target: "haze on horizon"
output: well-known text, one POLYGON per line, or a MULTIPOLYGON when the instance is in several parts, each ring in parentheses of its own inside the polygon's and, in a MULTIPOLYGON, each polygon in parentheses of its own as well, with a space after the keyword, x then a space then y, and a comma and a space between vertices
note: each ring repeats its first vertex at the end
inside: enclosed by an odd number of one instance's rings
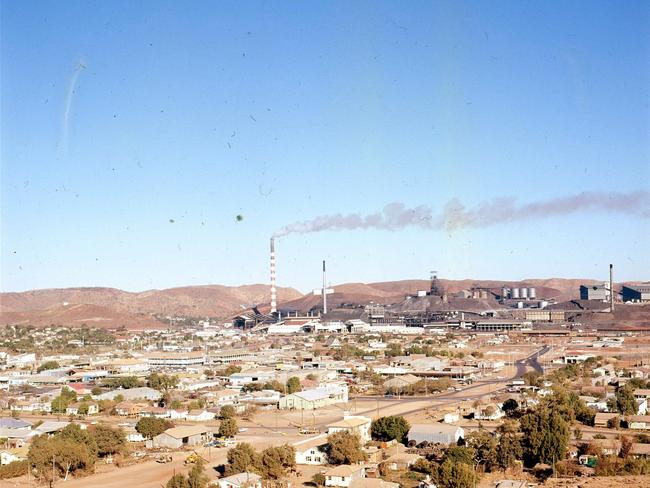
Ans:
POLYGON ((448 279, 607 278, 607 263, 615 263, 615 281, 650 280, 650 231, 647 193, 650 186, 650 12, 645 2, 546 2, 531 8, 518 2, 321 2, 302 8, 295 4, 259 2, 194 2, 191 9, 181 4, 157 2, 1 2, 1 58, 0 291, 81 286, 108 286, 133 291, 199 284, 268 283, 268 238, 288 226, 301 225, 277 241, 278 285, 307 291, 319 286, 321 259, 326 259, 331 283, 427 279, 432 268, 448 279), (394 201, 417 214, 381 214, 394 201), (464 225, 447 225, 439 216, 452 216, 464 225), (586 194, 575 211, 564 210, 586 194))

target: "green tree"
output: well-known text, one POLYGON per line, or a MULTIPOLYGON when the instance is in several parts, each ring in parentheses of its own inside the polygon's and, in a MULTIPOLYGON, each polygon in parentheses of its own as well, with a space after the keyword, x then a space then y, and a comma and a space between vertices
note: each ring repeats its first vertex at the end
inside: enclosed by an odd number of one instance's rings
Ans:
POLYGON ((259 458, 263 477, 269 479, 279 479, 285 476, 288 468, 291 468, 295 466, 295 450, 292 446, 286 445, 269 447, 262 452, 259 458))
POLYGON ((225 405, 220 409, 219 413, 219 417, 222 419, 233 418, 236 416, 236 411, 233 405, 225 405))
POLYGON ((60 366, 58 362, 57 361, 51 360, 52 361, 47 361, 43 363, 37 368, 37 372, 40 373, 47 370, 58 369, 60 366))
POLYGON ((395 439, 400 442, 404 442, 407 434, 410 429, 410 425, 404 417, 400 416, 389 416, 379 418, 373 421, 371 425, 371 434, 374 440, 389 441, 395 439))
POLYGON ((634 395, 634 391, 632 387, 626 384, 625 386, 618 388, 616 392, 616 399, 617 409, 621 414, 628 415, 633 415, 637 413, 637 406, 634 395))
POLYGON ((327 449, 328 459, 331 464, 354 464, 365 460, 366 456, 362 449, 361 441, 359 436, 346 431, 339 431, 329 435, 327 439, 327 449))
POLYGON ((224 376, 230 376, 237 373, 241 372, 242 368, 239 366, 234 365, 230 365, 225 369, 224 374, 224 376))
POLYGON ((517 410, 518 410, 519 406, 518 402, 514 399, 510 398, 503 402, 502 407, 503 412, 508 416, 513 416, 517 410))
POLYGON ((238 426, 236 420, 233 418, 228 418, 221 420, 219 427, 218 434, 222 437, 229 438, 233 437, 237 434, 238 430, 238 426))
POLYGON ((475 488, 479 478, 472 465, 461 462, 455 462, 451 460, 446 460, 440 466, 436 480, 439 488, 475 488))
POLYGON ((497 448, 498 442, 494 435, 484 429, 480 429, 469 433, 466 437, 465 441, 467 446, 474 449, 476 454, 475 456, 478 463, 484 466, 486 471, 491 471, 497 462, 497 448))
POLYGON ((189 485, 187 477, 180 473, 176 473, 166 482, 166 488, 189 488, 189 485))
POLYGON ((230 475, 245 472, 252 472, 261 473, 259 455, 251 445, 247 443, 240 443, 228 450, 227 457, 227 463, 225 469, 225 474, 230 475))
POLYGON ((167 391, 174 388, 178 385, 179 381, 178 376, 174 375, 169 375, 161 374, 154 372, 148 376, 147 381, 148 386, 154 389, 166 392, 167 391))
POLYGON ((92 427, 92 434, 97 442, 98 454, 101 457, 116 454, 122 451, 126 447, 127 441, 124 431, 120 428, 113 428, 106 424, 101 424, 101 423, 92 427))
POLYGON ((174 425, 168 420, 154 417, 143 417, 138 420, 135 427, 136 431, 146 438, 150 439, 162 433, 174 425))
POLYGON ((207 488, 209 481, 209 477, 205 473, 205 465, 203 459, 199 458, 197 460, 190 470, 187 477, 188 484, 188 488, 207 488))
POLYGON ((516 423, 513 421, 506 421, 497 428, 497 432, 498 440, 496 462, 499 467, 505 470, 506 469, 514 466, 518 460, 522 457, 522 449, 518 434, 518 429, 516 423))
POLYGON ((530 466, 541 463, 551 464, 564 459, 570 437, 570 430, 568 422, 564 419, 560 412, 541 403, 537 408, 521 417, 521 430, 524 434, 523 438, 524 458, 530 466))
POLYGON ((287 384, 287 393, 290 394, 301 391, 303 389, 302 388, 299 377, 292 377, 288 379, 287 384))
POLYGON ((89 410, 89 406, 87 402, 83 401, 78 405, 77 413, 80 415, 87 415, 89 410))
POLYGON ((81 429, 79 424, 70 423, 58 432, 57 436, 63 439, 67 439, 81 445, 85 445, 88 450, 90 456, 94 461, 98 454, 98 447, 94 436, 86 429, 81 429))

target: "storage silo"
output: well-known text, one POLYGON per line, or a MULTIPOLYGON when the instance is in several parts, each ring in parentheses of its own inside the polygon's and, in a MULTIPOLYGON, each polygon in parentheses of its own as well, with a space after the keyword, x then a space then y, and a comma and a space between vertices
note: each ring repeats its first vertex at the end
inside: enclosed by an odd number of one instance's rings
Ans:
POLYGON ((528 288, 524 287, 523 286, 520 290, 520 297, 523 299, 527 299, 528 297, 528 288))
POLYGON ((536 289, 533 287, 529 287, 528 291, 528 295, 530 299, 536 299, 536 289))
POLYGON ((502 287, 502 298, 505 299, 510 298, 510 289, 506 287, 502 287))
POLYGON ((519 288, 515 287, 516 288, 512 288, 512 297, 513 299, 517 299, 521 297, 520 296, 519 288))

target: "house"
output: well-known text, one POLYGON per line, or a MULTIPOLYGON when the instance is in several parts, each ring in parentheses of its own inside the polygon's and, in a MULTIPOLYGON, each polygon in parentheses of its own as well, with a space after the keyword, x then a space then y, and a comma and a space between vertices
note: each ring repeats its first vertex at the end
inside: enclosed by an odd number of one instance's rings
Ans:
POLYGON ((114 407, 116 413, 120 416, 125 416, 130 417, 139 415, 141 410, 144 408, 144 405, 128 402, 121 402, 114 407))
POLYGON ((650 458, 650 444, 634 443, 630 451, 630 455, 637 458, 650 458))
POLYGON ((632 429, 646 430, 650 428, 650 416, 646 415, 633 415, 627 417, 628 427, 632 429))
POLYGON ((327 464, 328 460, 326 451, 327 443, 327 435, 322 434, 315 437, 297 442, 293 444, 295 452, 296 464, 301 465, 322 465, 327 464))
POLYGON ((164 419, 165 418, 170 418, 170 410, 166 408, 153 406, 142 407, 139 413, 140 417, 152 417, 164 419))
POLYGON ((594 418, 594 427, 608 427, 608 422, 613 419, 621 417, 616 413, 611 413, 597 412, 594 418))
POLYGON ((227 405, 234 405, 238 400, 240 394, 239 390, 229 389, 224 389, 210 394, 213 399, 214 405, 221 407, 227 405))
POLYGON ((341 403, 346 403, 348 400, 348 387, 344 384, 332 384, 317 388, 294 393, 281 398, 279 402, 279 409, 313 410, 330 405, 341 403))
POLYGON ((98 400, 115 400, 119 395, 125 400, 133 401, 134 400, 146 400, 157 401, 161 399, 162 395, 160 391, 147 387, 135 387, 137 388, 123 389, 117 389, 103 393, 95 397, 98 400))
POLYGON ((331 434, 336 432, 345 431, 359 436, 362 444, 368 443, 371 439, 370 430, 372 420, 371 418, 360 416, 344 416, 343 420, 330 424, 326 433, 331 434))
POLYGON ((479 420, 486 420, 495 421, 504 418, 505 414, 498 405, 492 404, 488 404, 490 405, 482 406, 475 410, 474 415, 474 419, 479 420))
POLYGON ((437 443, 450 445, 458 443, 459 439, 464 438, 464 430, 459 426, 441 423, 433 424, 413 424, 407 435, 408 442, 414 441, 418 444, 425 441, 432 443, 437 443))
POLYGON ((415 385, 421 379, 411 374, 406 374, 394 377, 388 380, 383 383, 383 387, 388 390, 395 391, 400 391, 411 386, 415 385))
POLYGON ((196 410, 190 410, 185 417, 187 421, 202 422, 210 420, 214 420, 216 414, 209 412, 206 410, 194 409, 196 410))
POLYGON ((184 426, 171 428, 153 438, 153 447, 164 447, 176 449, 186 446, 194 446, 201 445, 209 441, 213 436, 209 427, 200 425, 198 426, 184 426))
MULTIPOLYGON (((55 433, 66 427, 71 422, 65 421, 46 420, 32 431, 38 435, 46 434, 50 435, 55 433)), ((86 429, 85 424, 80 424, 81 429, 86 429)))
POLYGON ((91 402, 75 402, 71 404, 66 408, 66 415, 94 415, 99 412, 99 408, 97 403, 91 402), (84 404, 88 407, 85 413, 80 413, 80 407, 84 404))
POLYGON ((422 455, 407 453, 400 443, 395 447, 397 447, 398 452, 390 456, 382 462, 383 466, 390 471, 402 471, 408 469, 420 459, 423 459, 422 455), (402 446, 402 448, 398 447, 402 446))
POLYGON ((352 483, 356 480, 365 479, 365 467, 358 465, 340 465, 326 471, 324 474, 325 478, 325 486, 342 487, 349 488, 352 483))
POLYGON ((7 450, 0 450, 0 466, 4 466, 13 462, 27 460, 27 454, 28 450, 25 446, 25 448, 19 448, 7 450))
POLYGON ((262 488, 262 478, 258 474, 247 472, 245 472, 222 478, 218 480, 219 488, 262 488))

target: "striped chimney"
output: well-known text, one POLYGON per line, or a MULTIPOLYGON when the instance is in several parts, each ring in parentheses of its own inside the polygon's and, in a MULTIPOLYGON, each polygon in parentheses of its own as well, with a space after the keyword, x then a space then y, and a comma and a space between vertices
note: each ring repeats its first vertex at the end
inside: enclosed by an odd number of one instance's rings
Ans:
POLYGON ((276 280, 275 252, 274 240, 271 236, 270 243, 270 267, 271 289, 271 313, 275 313, 277 310, 277 303, 276 280))

